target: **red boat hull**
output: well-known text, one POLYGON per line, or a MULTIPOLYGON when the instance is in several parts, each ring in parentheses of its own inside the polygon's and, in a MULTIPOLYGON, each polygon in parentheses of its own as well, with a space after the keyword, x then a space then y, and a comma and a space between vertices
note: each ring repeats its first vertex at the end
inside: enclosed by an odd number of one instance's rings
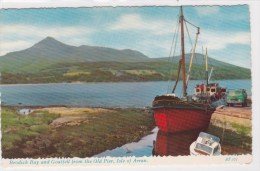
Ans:
POLYGON ((169 132, 174 133, 181 132, 189 130, 198 129, 206 129, 208 128, 213 111, 200 110, 188 109, 168 108, 156 108, 158 109, 153 109, 154 114, 155 122, 159 129, 164 132, 169 132))
POLYGON ((178 133, 167 133, 160 131, 158 131, 156 139, 154 146, 154 155, 165 156, 179 156, 179 155, 183 156, 190 155, 190 146, 197 138, 198 137, 200 132, 205 130, 191 130, 193 131, 189 131, 178 133))

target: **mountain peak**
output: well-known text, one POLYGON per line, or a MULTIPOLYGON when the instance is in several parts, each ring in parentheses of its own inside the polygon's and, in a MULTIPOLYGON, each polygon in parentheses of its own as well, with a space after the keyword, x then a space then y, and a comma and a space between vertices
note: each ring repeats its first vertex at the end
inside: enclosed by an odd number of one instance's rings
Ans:
POLYGON ((63 43, 59 41, 52 37, 49 37, 49 36, 45 38, 37 43, 37 44, 42 43, 46 44, 45 43, 47 44, 55 42, 58 43, 56 42, 61 43, 63 43))
POLYGON ((39 59, 43 59, 56 63, 63 61, 69 62, 73 61, 84 62, 93 61, 97 62, 102 61, 117 61, 122 62, 143 61, 149 59, 149 58, 140 52, 132 50, 120 50, 111 48, 94 46, 89 46, 85 45, 79 46, 75 46, 69 45, 59 41, 52 37, 48 36, 43 39, 31 47, 27 49, 9 54, 9 58, 22 58, 23 60, 28 59, 32 60, 39 59))
POLYGON ((49 36, 45 38, 34 45, 33 48, 38 48, 36 49, 40 48, 40 49, 48 47, 46 48, 62 48, 60 47, 65 48, 69 46, 70 45, 67 45, 59 41, 52 37, 49 37, 49 36))
POLYGON ((48 36, 46 38, 41 41, 57 41, 55 38, 48 36))

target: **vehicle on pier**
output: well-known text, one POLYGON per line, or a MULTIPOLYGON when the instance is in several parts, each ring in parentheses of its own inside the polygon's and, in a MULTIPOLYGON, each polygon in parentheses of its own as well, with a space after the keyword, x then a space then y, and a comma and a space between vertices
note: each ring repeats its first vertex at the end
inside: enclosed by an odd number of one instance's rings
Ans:
POLYGON ((241 105, 242 107, 246 107, 247 105, 247 94, 245 89, 229 89, 227 95, 226 99, 227 105, 228 106, 241 105))

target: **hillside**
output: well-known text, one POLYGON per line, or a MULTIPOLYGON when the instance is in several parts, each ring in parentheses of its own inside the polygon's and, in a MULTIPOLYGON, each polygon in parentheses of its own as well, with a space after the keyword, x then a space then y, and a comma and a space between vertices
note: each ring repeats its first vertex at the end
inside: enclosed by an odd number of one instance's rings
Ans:
MULTIPOLYGON (((214 59, 209 56, 208 64, 210 65, 217 66, 228 66, 226 67, 236 66, 222 61, 217 61, 219 60, 214 59)), ((195 53, 193 61, 193 64, 197 64, 200 65, 205 63, 204 55, 203 55, 199 53, 195 53)), ((174 63, 178 63, 178 61, 179 61, 181 57, 179 56, 174 56, 174 57, 169 60, 171 61, 174 63)), ((168 61, 169 59, 168 57, 163 57, 161 58, 156 58, 153 60, 158 61, 166 61, 164 62, 168 61)), ((190 62, 191 54, 189 53, 185 55, 185 62, 188 63, 190 62)))
POLYGON ((60 63, 74 63, 87 62, 110 61, 122 61, 120 62, 143 61, 149 59, 149 58, 140 52, 128 49, 120 50, 109 48, 104 47, 88 46, 84 45, 77 47, 68 45, 56 40, 50 36, 46 38, 27 49, 15 52, 12 52, 0 57, 0 65, 1 71, 10 72, 26 72, 30 73, 31 70, 38 71, 52 65, 60 63))
MULTIPOLYGON (((168 58, 149 58, 140 52, 128 49, 120 50, 104 47, 88 46, 84 45, 79 47, 67 45, 50 37, 48 37, 37 43, 31 47, 22 51, 12 52, 0 57, 0 70, 2 74, 1 84, 31 83, 47 83, 70 82, 103 82, 136 81, 149 81, 175 79, 177 72, 179 56, 174 57, 169 63, 168 58)), ((213 79, 251 79, 251 74, 250 70, 209 58, 209 68, 214 67, 213 79)), ((201 54, 196 54, 193 64, 191 79, 204 79, 204 56, 201 54)), ((190 54, 186 54, 186 64, 188 69, 190 54)))

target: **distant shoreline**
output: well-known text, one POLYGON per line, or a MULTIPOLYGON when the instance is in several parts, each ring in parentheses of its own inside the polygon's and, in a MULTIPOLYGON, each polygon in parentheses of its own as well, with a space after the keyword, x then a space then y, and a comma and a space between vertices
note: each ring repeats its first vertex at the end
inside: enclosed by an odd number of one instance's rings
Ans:
MULTIPOLYGON (((112 82, 113 81, 109 82, 69 82, 65 83, 67 82, 53 83, 25 83, 9 84, 5 84, 1 83, 0 86, 0 87, 3 86, 3 87, 6 86, 10 86, 27 85, 50 85, 54 84, 52 85, 61 84, 111 84, 116 83, 114 84, 121 83, 141 83, 158 82, 166 82, 169 80, 158 80, 152 81, 153 80, 149 81, 128 81, 112 82)), ((220 79, 215 81, 235 80, 233 81, 240 80, 251 80, 252 82, 252 79, 248 79, 250 78, 246 79, 220 79)), ((204 80, 198 79, 195 79, 191 80, 188 81, 206 81, 204 80)), ((171 82, 175 82, 175 80, 171 80, 171 82)), ((178 81, 181 82, 181 80, 178 81)))
POLYGON ((100 108, 105 109, 149 109, 150 107, 151 106, 141 107, 129 107, 115 106, 111 106, 107 107, 103 106, 87 106, 71 105, 35 105, 37 106, 29 105, 9 105, 3 104, 0 106, 4 107, 20 109, 34 109, 51 108, 57 108, 61 107, 70 108, 91 108, 96 109, 100 108))

